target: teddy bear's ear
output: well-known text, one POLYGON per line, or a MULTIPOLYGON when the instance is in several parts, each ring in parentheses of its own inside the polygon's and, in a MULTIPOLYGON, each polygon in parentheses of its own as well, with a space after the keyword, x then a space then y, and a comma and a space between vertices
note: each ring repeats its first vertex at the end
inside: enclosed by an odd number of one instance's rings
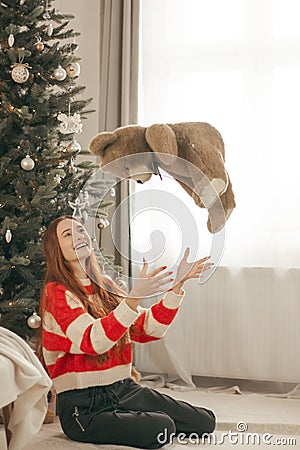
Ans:
POLYGON ((147 142, 153 152, 155 152, 158 159, 166 165, 171 165, 174 161, 171 156, 177 157, 178 153, 178 148, 175 134, 169 126, 165 124, 154 124, 146 129, 145 136, 147 142))
POLYGON ((103 156, 106 148, 117 140, 117 135, 112 132, 102 132, 95 136, 92 140, 89 145, 89 149, 92 154, 100 157, 100 160, 103 156))

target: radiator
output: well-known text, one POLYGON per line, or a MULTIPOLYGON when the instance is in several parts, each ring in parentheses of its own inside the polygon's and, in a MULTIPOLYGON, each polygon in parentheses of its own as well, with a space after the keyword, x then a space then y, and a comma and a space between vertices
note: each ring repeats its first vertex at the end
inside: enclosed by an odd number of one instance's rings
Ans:
POLYGON ((186 295, 178 315, 163 339, 152 343, 135 346, 135 363, 140 372, 165 373, 174 378, 182 379, 188 382, 192 375, 227 378, 288 382, 300 382, 300 269, 279 270, 270 268, 250 268, 236 269, 219 267, 214 274, 205 284, 199 285, 196 280, 189 280, 185 286, 186 295))

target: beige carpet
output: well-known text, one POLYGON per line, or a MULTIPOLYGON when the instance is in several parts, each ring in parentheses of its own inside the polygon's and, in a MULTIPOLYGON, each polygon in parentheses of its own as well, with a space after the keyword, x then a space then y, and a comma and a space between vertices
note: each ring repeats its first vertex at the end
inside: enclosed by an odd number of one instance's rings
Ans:
MULTIPOLYGON (((204 443, 192 441, 192 442, 179 443, 175 441, 164 447, 169 450, 182 450, 186 449, 191 450, 196 447, 207 448, 219 447, 223 450, 232 449, 256 449, 285 448, 300 449, 300 399, 289 399, 271 398, 260 394, 238 395, 223 393, 217 393, 205 392, 201 390, 181 392, 164 389, 159 390, 176 398, 213 409, 217 416, 217 428, 212 441, 204 443), (246 424, 247 430, 238 432, 237 428, 238 424, 246 424), (271 436, 268 443, 263 442, 265 433, 271 436), (245 443, 246 437, 253 445, 245 443), (253 433, 257 433, 257 437, 249 436, 253 433), (230 440, 229 433, 235 434, 230 440)), ((23 450, 93 450, 97 449, 122 450, 132 449, 130 447, 122 446, 84 444, 71 441, 65 437, 61 431, 57 417, 54 424, 43 425, 41 432, 37 435, 25 446, 23 450)), ((5 450, 4 437, 4 430, 0 427, 0 450, 5 450)))

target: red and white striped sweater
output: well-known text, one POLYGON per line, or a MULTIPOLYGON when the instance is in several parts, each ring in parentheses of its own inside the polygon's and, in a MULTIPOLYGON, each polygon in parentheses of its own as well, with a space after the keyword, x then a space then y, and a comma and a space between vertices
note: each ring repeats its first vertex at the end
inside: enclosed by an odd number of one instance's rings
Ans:
MULTIPOLYGON (((58 393, 68 390, 85 388, 98 385, 106 385, 129 377, 131 373, 132 353, 132 341, 143 343, 159 339, 163 336, 176 315, 183 296, 169 291, 161 301, 146 309, 139 307, 138 313, 131 309, 124 300, 111 312, 106 316, 96 319, 91 316, 78 298, 64 286, 55 282, 51 282, 46 286, 47 308, 44 316, 42 336, 43 354, 49 374, 53 381, 54 388, 58 393), (130 342, 126 343, 122 357, 112 350, 113 347, 129 329, 130 342), (100 364, 98 359, 90 357, 108 352, 109 357, 107 361, 100 364)), ((84 284, 88 295, 92 295, 92 288, 88 279, 84 284)))

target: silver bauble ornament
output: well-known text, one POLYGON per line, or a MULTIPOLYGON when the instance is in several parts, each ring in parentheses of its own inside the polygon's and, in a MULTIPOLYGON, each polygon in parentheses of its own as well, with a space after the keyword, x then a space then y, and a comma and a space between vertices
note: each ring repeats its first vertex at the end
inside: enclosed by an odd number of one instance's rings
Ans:
POLYGON ((41 323, 41 317, 35 312, 27 319, 27 323, 30 328, 36 329, 40 327, 41 323))
POLYGON ((35 165, 35 163, 33 159, 28 155, 26 155, 26 157, 22 159, 21 164, 22 169, 29 171, 33 169, 35 165))
POLYGON ((81 68, 79 63, 75 62, 71 63, 67 66, 66 71, 69 78, 73 78, 79 76, 80 74, 80 70, 81 68))
POLYGON ((28 79, 30 74, 28 69, 26 65, 24 64, 18 63, 13 65, 13 68, 11 72, 11 76, 13 80, 17 83, 25 83, 28 79))
POLYGON ((67 149, 66 147, 67 152, 71 153, 76 152, 80 152, 81 150, 81 145, 75 140, 74 140, 68 145, 67 149))
POLYGON ((63 67, 59 66, 58 68, 54 70, 53 74, 54 78, 58 81, 62 81, 66 78, 67 74, 65 69, 63 67))
POLYGON ((10 243, 12 238, 12 234, 10 229, 7 229, 5 235, 5 239, 7 243, 10 243))

